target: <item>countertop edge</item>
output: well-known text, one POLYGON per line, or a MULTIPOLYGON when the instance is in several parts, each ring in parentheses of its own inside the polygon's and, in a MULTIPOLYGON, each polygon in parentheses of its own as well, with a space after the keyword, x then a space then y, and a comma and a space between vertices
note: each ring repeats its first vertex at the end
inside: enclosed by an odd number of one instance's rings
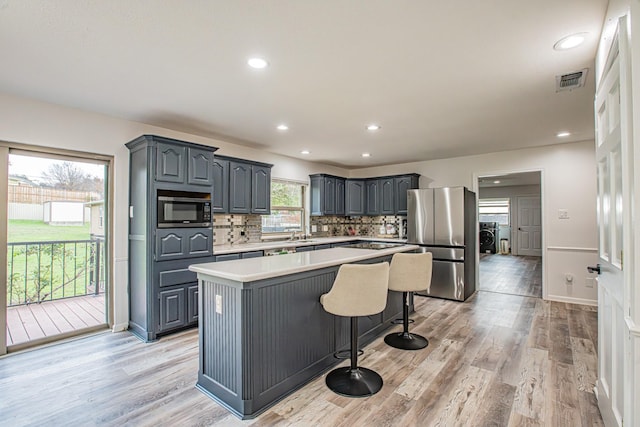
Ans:
MULTIPOLYGON (((336 258, 308 263, 303 265, 298 262, 292 262, 292 266, 274 270, 243 274, 225 271, 225 268, 231 265, 238 266, 236 263, 255 264, 260 263, 261 258, 252 258, 248 259, 190 265, 188 270, 198 273, 198 279, 201 275, 206 276, 219 278, 241 283, 246 283, 299 273, 375 258, 391 255, 400 252, 405 252, 420 248, 416 245, 404 245, 380 250, 334 248, 321 251, 334 251, 336 258), (362 254, 354 255, 352 251, 362 252, 362 254)), ((298 260, 309 256, 310 252, 304 252, 277 256, 278 258, 287 257, 291 260, 298 260)))

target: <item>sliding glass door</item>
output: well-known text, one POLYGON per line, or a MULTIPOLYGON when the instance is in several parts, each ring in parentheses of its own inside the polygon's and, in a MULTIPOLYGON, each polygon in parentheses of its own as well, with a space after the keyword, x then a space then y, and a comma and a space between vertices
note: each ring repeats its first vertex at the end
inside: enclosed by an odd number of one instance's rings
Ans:
POLYGON ((6 350, 10 351, 51 341, 106 327, 108 323, 109 303, 108 210, 108 162, 99 160, 9 148, 5 187, 6 195, 6 251, 6 268, 3 292, 6 296, 3 318, 6 350))

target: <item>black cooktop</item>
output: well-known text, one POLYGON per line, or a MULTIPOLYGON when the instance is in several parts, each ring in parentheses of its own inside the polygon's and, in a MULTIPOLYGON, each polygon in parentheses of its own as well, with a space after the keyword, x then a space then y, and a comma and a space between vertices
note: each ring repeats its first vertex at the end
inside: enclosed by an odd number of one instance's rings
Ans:
POLYGON ((390 248, 399 246, 403 245, 398 243, 397 244, 391 243, 369 242, 360 242, 362 243, 357 243, 350 245, 343 246, 348 248, 365 249, 369 249, 378 250, 390 248))

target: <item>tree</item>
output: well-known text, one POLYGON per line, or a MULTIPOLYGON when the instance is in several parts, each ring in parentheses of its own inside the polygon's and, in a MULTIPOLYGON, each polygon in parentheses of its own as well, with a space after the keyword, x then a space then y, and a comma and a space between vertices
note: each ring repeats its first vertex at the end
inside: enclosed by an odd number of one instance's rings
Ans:
POLYGON ((52 163, 46 171, 41 174, 48 185, 58 189, 81 191, 87 191, 102 192, 103 182, 102 178, 93 177, 82 170, 79 166, 72 162, 52 163))

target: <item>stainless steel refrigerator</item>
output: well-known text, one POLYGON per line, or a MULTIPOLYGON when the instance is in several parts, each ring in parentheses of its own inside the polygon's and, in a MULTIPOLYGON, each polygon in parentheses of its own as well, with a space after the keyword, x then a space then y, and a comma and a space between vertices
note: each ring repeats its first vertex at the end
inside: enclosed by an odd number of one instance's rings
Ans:
POLYGON ((433 253, 433 271, 430 291, 425 295, 461 301, 465 300, 475 292, 476 278, 475 250, 477 245, 476 218, 476 194, 464 187, 441 188, 408 190, 407 239, 408 243, 422 246, 420 251, 433 253))

